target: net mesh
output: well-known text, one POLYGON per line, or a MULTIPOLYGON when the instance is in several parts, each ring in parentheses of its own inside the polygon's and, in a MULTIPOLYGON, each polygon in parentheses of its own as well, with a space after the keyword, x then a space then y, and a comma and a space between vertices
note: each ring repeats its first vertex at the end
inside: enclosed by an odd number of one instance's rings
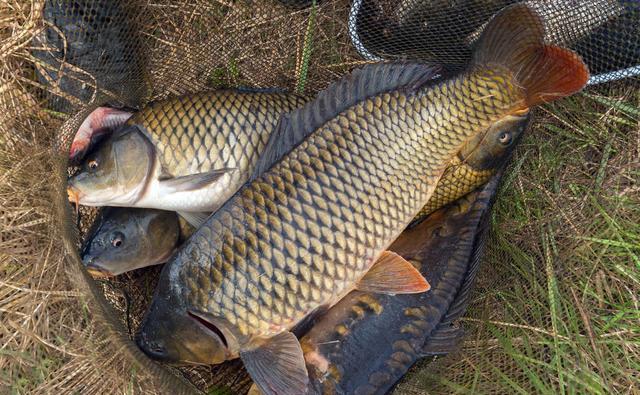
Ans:
MULTIPOLYGON (((9 0, 0 5, 0 135, 2 247, 2 345, 0 385, 19 393, 82 392, 90 393, 191 391, 183 378, 201 390, 223 385, 233 393, 246 390, 249 382, 236 361, 220 367, 170 368, 176 380, 124 345, 139 323, 159 269, 154 268, 95 285, 82 271, 75 253, 81 239, 62 189, 67 172, 64 155, 75 130, 90 108, 107 103, 117 107, 138 108, 151 101, 208 89, 239 86, 272 87, 313 94, 356 67, 376 59, 414 59, 444 64, 446 73, 459 72, 469 60, 475 40, 491 15, 514 1, 410 0, 321 0, 313 7, 309 1, 205 1, 9 0), (115 311, 96 308, 104 294, 115 311)), ((613 85, 590 87, 583 96, 543 108, 537 114, 546 126, 537 128, 518 151, 496 209, 494 230, 475 296, 463 324, 470 331, 461 352, 417 366, 395 390, 399 393, 449 393, 453 391, 504 393, 516 387, 525 392, 542 392, 573 384, 586 390, 634 391, 628 379, 609 374, 604 366, 580 353, 593 345, 596 355, 611 357, 611 349, 589 340, 594 336, 583 311, 559 302, 560 294, 593 315, 596 327, 614 310, 630 304, 622 283, 626 263, 619 249, 637 251, 617 227, 607 231, 617 244, 599 252, 593 237, 600 230, 591 225, 587 205, 597 212, 604 203, 586 202, 581 188, 595 178, 599 191, 616 190, 605 199, 637 199, 638 153, 638 112, 637 69, 640 58, 640 3, 632 1, 594 0, 590 1, 542 0, 528 2, 544 17, 548 40, 577 49, 591 68, 594 84, 632 76, 613 85), (604 257, 622 263, 622 275, 595 268, 590 272, 596 294, 573 294, 568 284, 580 281, 579 264, 604 257), (582 154, 581 166, 564 168, 543 150, 552 149, 561 157, 582 154), (559 362, 550 345, 564 343, 576 363, 559 362), (566 322, 573 319, 583 322, 573 343, 566 322), (584 122, 585 113, 606 114, 584 122), (581 368, 598 373, 594 376, 579 373, 581 368), (562 369, 579 372, 563 378, 562 369), (510 207, 510 202, 526 203, 524 207, 510 207), (619 134, 606 133, 615 127, 619 134)), ((608 216, 615 220, 640 217, 617 206, 608 216)), ((637 329, 624 327, 623 335, 637 340, 637 329)), ((637 356, 638 350, 622 345, 626 357, 637 356)), ((83 230, 92 213, 84 209, 81 216, 83 230)))

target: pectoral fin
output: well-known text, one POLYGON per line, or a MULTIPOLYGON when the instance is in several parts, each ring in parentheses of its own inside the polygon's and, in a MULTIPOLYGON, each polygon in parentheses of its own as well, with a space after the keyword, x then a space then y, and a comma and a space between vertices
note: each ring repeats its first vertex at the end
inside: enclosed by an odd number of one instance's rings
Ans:
POLYGON ((426 280, 419 271, 412 266, 409 262, 399 255, 391 251, 385 251, 374 264, 370 270, 365 275, 356 285, 356 289, 367 292, 393 294, 401 294, 420 293, 429 290, 430 286, 426 280))
POLYGON ((186 212, 180 211, 176 213, 178 213, 182 218, 196 229, 200 228, 209 217, 211 213, 207 212, 186 212))
POLYGON ((207 172, 194 174, 186 176, 171 178, 160 181, 160 185, 169 192, 177 192, 192 191, 200 189, 215 182, 229 172, 236 170, 235 168, 225 168, 221 169, 217 169, 207 172))
POLYGON ((302 350, 298 340, 291 332, 283 332, 272 338, 262 341, 255 347, 250 350, 240 352, 240 356, 250 376, 264 395, 289 394, 306 394, 309 380, 302 350))

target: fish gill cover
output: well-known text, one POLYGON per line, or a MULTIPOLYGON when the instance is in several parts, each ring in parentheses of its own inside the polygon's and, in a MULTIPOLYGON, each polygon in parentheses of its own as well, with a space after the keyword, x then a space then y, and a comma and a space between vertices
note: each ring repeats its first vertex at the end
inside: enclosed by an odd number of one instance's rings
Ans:
MULTIPOLYGON (((217 387, 233 392, 247 390, 249 382, 236 363, 213 367, 167 368, 150 362, 128 341, 136 331, 153 290, 157 268, 112 280, 95 282, 85 272, 78 256, 79 241, 95 212, 82 208, 79 228, 66 200, 67 156, 73 134, 90 110, 103 103, 133 111, 154 100, 223 87, 277 87, 312 95, 370 59, 405 59, 443 63, 445 72, 459 72, 469 60, 477 38, 492 15, 515 1, 323 0, 296 6, 294 1, 196 1, 188 2, 121 0, 7 0, 0 8, 0 274, 1 335, 0 388, 18 393, 83 392, 185 393, 217 387)), ((525 392, 550 392, 567 386, 598 392, 621 392, 635 387, 625 370, 610 369, 612 354, 637 360, 638 348, 618 338, 638 339, 637 329, 627 323, 629 295, 637 295, 637 282, 627 280, 638 274, 628 262, 638 262, 638 231, 620 224, 638 223, 638 212, 621 205, 637 194, 637 152, 628 149, 637 145, 639 102, 636 78, 612 86, 591 88, 582 95, 537 111, 542 120, 517 154, 498 204, 495 228, 465 326, 471 331, 461 353, 418 368, 397 388, 398 393, 448 393, 455 389, 504 393, 507 385, 525 392), (583 281, 579 267, 604 258, 613 263, 594 267, 579 295, 569 284, 583 281), (552 351, 562 347, 577 348, 576 365, 565 365, 552 351), (564 322, 579 321, 575 330, 564 322)), ((595 83, 636 75, 640 56, 640 3, 631 0, 527 1, 544 18, 547 41, 575 49, 587 62, 595 83)))

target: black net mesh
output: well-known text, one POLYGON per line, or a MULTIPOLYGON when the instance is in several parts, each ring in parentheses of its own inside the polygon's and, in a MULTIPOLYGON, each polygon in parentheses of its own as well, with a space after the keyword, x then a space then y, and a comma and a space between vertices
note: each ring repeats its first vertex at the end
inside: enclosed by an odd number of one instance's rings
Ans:
MULTIPOLYGON (((0 7, 0 21, 10 20, 0 28, 2 69, 0 75, 0 143, 5 151, 26 152, 24 146, 57 147, 55 164, 44 169, 57 174, 51 183, 64 184, 67 148, 83 116, 78 113, 103 104, 134 109, 167 97, 223 87, 277 87, 312 95, 358 66, 380 59, 411 59, 442 64, 446 73, 461 71, 468 62, 480 31, 491 15, 515 1, 467 0, 367 0, 273 1, 216 0, 212 1, 62 0, 28 1, 11 0, 0 7)), ((565 340, 557 322, 570 318, 564 305, 551 316, 538 316, 535 308, 513 307, 518 299, 553 304, 554 293, 566 291, 561 284, 549 283, 549 277, 575 281, 570 265, 577 260, 550 261, 573 254, 576 243, 570 231, 589 222, 584 218, 559 217, 546 223, 531 223, 524 228, 537 236, 532 246, 529 233, 515 231, 513 241, 492 237, 474 299, 464 325, 470 330, 461 352, 416 367, 398 387, 397 393, 506 392, 505 381, 525 393, 557 389, 555 381, 539 383, 534 377, 547 369, 530 361, 556 364, 547 342, 565 340), (508 242, 536 256, 523 271, 513 270, 508 242), (510 336, 518 337, 512 344, 526 351, 516 357, 503 339, 510 336), (506 326, 491 326, 498 321, 506 326)), ((72 291, 93 295, 87 302, 93 318, 85 320, 81 306, 69 313, 78 318, 57 323, 41 323, 30 329, 48 346, 62 336, 75 338, 70 355, 65 347, 60 360, 37 382, 24 384, 29 392, 153 392, 172 387, 171 380, 153 377, 166 372, 140 368, 149 362, 111 337, 113 324, 122 338, 129 338, 139 323, 157 275, 156 268, 101 282, 98 289, 119 312, 115 321, 94 304, 101 300, 72 252, 80 241, 66 205, 38 221, 52 227, 37 236, 50 238, 58 245, 66 239, 67 253, 59 252, 59 264, 36 265, 25 277, 58 279, 59 268, 70 273, 72 291)), ((587 88, 593 109, 571 99, 538 111, 541 118, 552 118, 551 126, 541 132, 555 137, 564 126, 595 136, 601 150, 584 160, 590 168, 572 170, 601 177, 603 158, 622 146, 625 140, 607 140, 602 131, 614 125, 629 133, 637 128, 638 114, 618 103, 638 102, 636 75, 640 72, 640 2, 632 0, 544 0, 527 2, 544 17, 548 41, 572 48, 581 54, 592 72, 590 83, 598 84, 631 77, 612 86, 587 88), (609 117, 581 124, 580 111, 607 111, 609 117), (616 99, 602 93, 612 88, 616 99), (555 111, 564 113, 566 118, 554 118, 555 111)), ((510 169, 524 175, 509 178, 500 199, 507 201, 516 193, 545 186, 554 193, 545 204, 532 200, 529 208, 518 207, 517 215, 534 218, 533 210, 552 210, 558 196, 555 185, 544 185, 552 175, 535 172, 544 161, 543 148, 525 140, 510 169), (527 185, 526 176, 539 177, 527 185)), ((171 368, 175 375, 186 378, 201 390, 223 385, 233 393, 247 389, 249 381, 235 361, 221 367, 171 368)), ((498 204, 494 227, 512 232, 510 207, 498 204)), ((17 364, 9 377, 23 377, 31 368, 17 364)), ((5 337, 8 350, 24 347, 9 335, 5 337)), ((579 212, 584 204, 576 196, 568 212, 579 212)), ((82 210, 83 230, 90 218, 90 210, 82 210)), ((66 197, 56 186, 54 197, 64 203, 66 197)), ((48 206, 47 195, 31 193, 48 206)), ((562 145, 561 155, 571 155, 574 151, 562 145)), ((19 283, 18 277, 7 277, 10 283, 19 283)), ((16 229, 3 233, 10 240, 16 229)), ((6 196, 19 192, 5 188, 6 196)), ((577 374, 577 383, 589 380, 577 374)), ((601 388, 585 384, 582 388, 601 388)))
MULTIPOLYGON (((516 1, 371 1, 363 0, 354 2, 350 15, 349 31, 356 47, 364 58, 375 60, 384 59, 414 59, 424 61, 432 61, 446 65, 449 70, 456 71, 465 67, 470 60, 474 44, 488 19, 503 7, 516 3, 516 1)), ((640 16, 637 1, 585 1, 560 0, 556 1, 527 1, 539 14, 544 15, 547 41, 575 49, 587 63, 593 76, 591 84, 637 75, 640 52, 638 40, 639 33, 638 29, 640 16)))

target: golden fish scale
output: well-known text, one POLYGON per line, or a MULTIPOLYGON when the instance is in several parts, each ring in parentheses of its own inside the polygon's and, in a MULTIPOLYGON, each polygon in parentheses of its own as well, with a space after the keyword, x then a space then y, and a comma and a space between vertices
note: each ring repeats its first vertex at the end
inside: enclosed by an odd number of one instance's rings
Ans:
POLYGON ((416 217, 416 219, 425 217, 441 207, 457 200, 481 185, 487 182, 494 173, 496 169, 478 170, 466 163, 463 163, 457 156, 452 160, 451 164, 445 171, 438 183, 436 188, 428 202, 420 211, 416 217))
POLYGON ((295 94, 255 92, 217 91, 176 98, 152 104, 134 116, 128 123, 133 124, 140 124, 145 127, 153 139, 162 164, 172 175, 177 177, 227 167, 236 167, 242 169, 253 168, 270 135, 282 114, 302 106, 305 102, 304 98, 295 94))
POLYGON ((368 99, 348 109, 321 127, 255 181, 245 186, 196 232, 171 263, 170 277, 173 287, 188 308, 203 310, 232 324, 245 342, 251 336, 269 336, 289 328, 317 307, 337 300, 368 270, 379 252, 388 246, 426 202, 442 170, 465 139, 476 130, 483 130, 514 103, 511 85, 498 75, 487 73, 446 82, 417 95, 406 96, 398 91, 368 99))

